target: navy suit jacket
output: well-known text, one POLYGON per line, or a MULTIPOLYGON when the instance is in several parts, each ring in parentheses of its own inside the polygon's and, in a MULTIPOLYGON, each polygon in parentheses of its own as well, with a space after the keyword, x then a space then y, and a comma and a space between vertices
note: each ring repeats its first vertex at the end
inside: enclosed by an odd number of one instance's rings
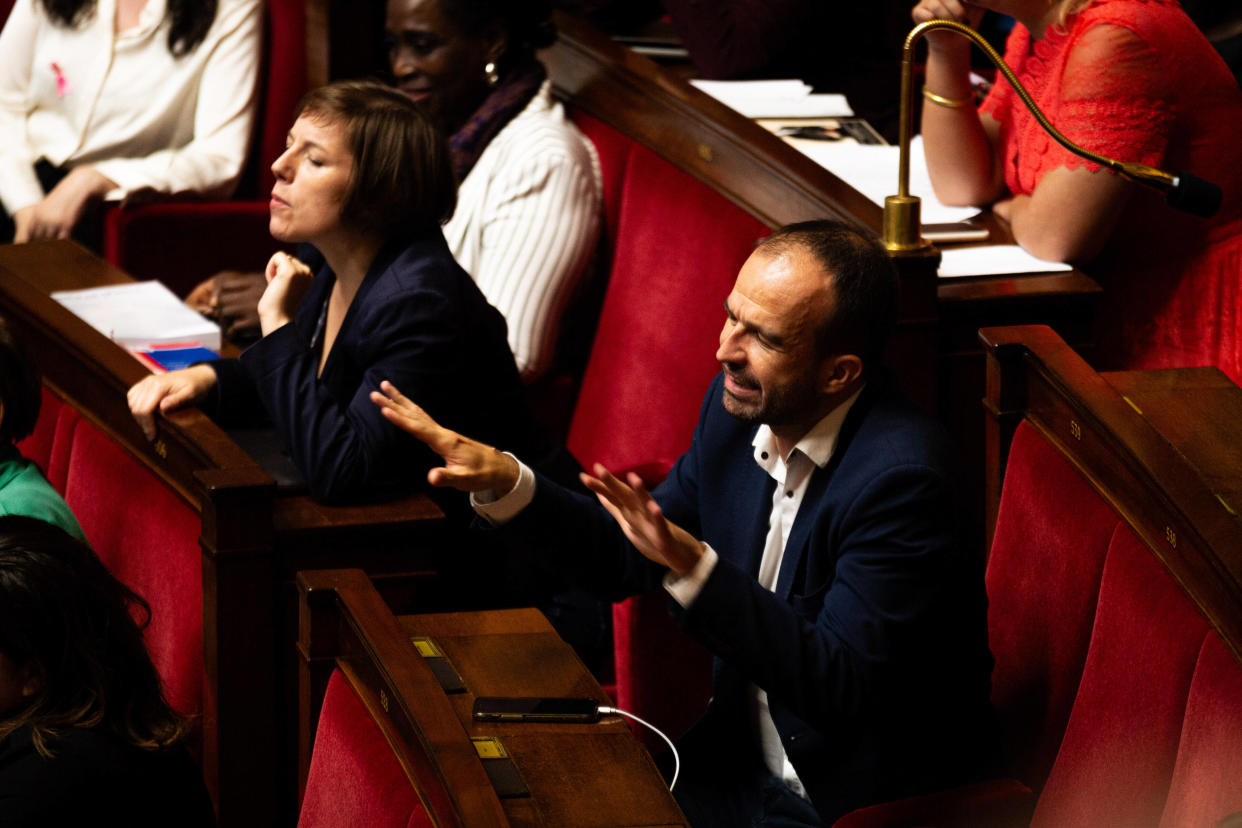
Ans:
MULTIPOLYGON (((856 807, 959 783, 988 768, 993 760, 983 563, 980 547, 963 537, 954 458, 941 429, 902 399, 884 376, 872 377, 846 419, 830 464, 813 473, 788 541, 774 593, 755 580, 768 526, 774 482, 753 460, 752 440, 757 428, 728 415, 721 402, 722 377, 718 376, 707 393, 692 445, 653 494, 670 519, 713 547, 720 559, 695 601, 677 616, 686 631, 715 654, 714 696, 706 714, 685 739, 684 766, 692 762, 741 763, 757 759, 748 707, 748 684, 764 688, 783 746, 825 823, 856 807)), ((641 556, 599 506, 540 478, 533 503, 500 531, 546 548, 554 564, 580 582, 613 599, 654 587, 665 571, 641 556)))
MULTIPOLYGON (((380 251, 349 307, 321 375, 317 376, 322 344, 314 335, 336 277, 326 264, 320 267, 292 322, 276 330, 246 350, 239 359, 212 362, 218 376, 215 414, 224 425, 243 423, 266 411, 315 497, 329 500, 354 499, 407 490, 425 481, 426 471, 439 460, 421 443, 386 420, 368 396, 386 378, 446 427, 507 450, 532 453, 532 466, 548 469, 560 480, 572 479, 575 464, 537 422, 526 404, 523 387, 507 342, 505 321, 456 262, 439 231, 388 245, 380 251)), ((466 511, 465 498, 449 494, 466 511)))

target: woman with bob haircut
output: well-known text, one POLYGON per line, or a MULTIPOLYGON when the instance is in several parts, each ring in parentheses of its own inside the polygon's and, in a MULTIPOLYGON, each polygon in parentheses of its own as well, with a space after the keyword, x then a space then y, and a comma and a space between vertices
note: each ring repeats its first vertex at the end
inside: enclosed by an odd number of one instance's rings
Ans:
POLYGON ((271 165, 276 178, 270 204, 270 231, 279 241, 307 243, 299 255, 310 261, 322 257, 316 273, 304 262, 281 252, 272 257, 265 272, 267 287, 258 305, 263 338, 235 360, 222 360, 144 379, 128 392, 131 411, 150 439, 155 433, 154 414, 198 404, 224 424, 242 424, 263 410, 270 417, 314 496, 324 500, 358 499, 405 489, 434 463, 426 448, 385 420, 368 398, 368 392, 389 378, 428 410, 468 435, 489 435, 505 450, 532 450, 559 479, 573 478, 573 459, 542 430, 527 407, 502 318, 453 259, 439 228, 454 210, 456 191, 446 144, 414 104, 400 92, 373 82, 338 82, 311 92, 300 102, 285 152, 271 165))
POLYGON ((151 613, 145 601, 118 581, 87 546, 52 525, 28 517, 0 516, 0 824, 13 827, 58 825, 213 826, 212 807, 199 772, 182 744, 188 727, 163 696, 160 678, 146 650, 135 609, 144 626, 151 613))
POLYGON ((58 526, 81 541, 85 537, 74 515, 63 499, 48 482, 36 464, 22 456, 15 444, 32 433, 37 422, 42 400, 42 388, 40 372, 24 347, 14 338, 6 320, 0 317, 0 515, 22 515, 40 519, 58 526))

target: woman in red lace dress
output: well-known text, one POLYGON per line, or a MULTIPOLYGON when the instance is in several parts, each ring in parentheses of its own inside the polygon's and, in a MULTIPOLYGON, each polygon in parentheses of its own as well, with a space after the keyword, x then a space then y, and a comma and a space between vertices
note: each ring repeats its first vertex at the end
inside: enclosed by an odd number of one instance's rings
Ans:
POLYGON ((1209 221, 1174 211, 1157 195, 1067 152, 1042 131, 1003 78, 977 109, 970 95, 968 40, 948 32, 930 32, 922 126, 930 174, 938 197, 950 204, 988 204, 1011 223, 1016 240, 1036 257, 1078 263, 1105 286, 1098 330, 1102 368, 1142 368, 1215 365, 1242 384, 1242 104, 1242 93, 1226 66, 1174 0, 921 0, 912 13, 915 22, 942 17, 975 25, 986 7, 1017 19, 1004 56, 1049 118, 1070 139, 1101 154, 1201 176, 1221 186, 1225 197, 1219 213, 1209 221))

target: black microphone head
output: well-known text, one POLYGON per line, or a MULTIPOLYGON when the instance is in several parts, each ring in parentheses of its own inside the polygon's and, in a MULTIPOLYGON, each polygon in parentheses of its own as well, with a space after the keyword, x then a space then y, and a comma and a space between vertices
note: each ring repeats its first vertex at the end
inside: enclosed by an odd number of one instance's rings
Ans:
POLYGON ((1167 192, 1166 201, 1171 207, 1205 218, 1211 218, 1218 210, 1222 201, 1222 190, 1218 185, 1188 173, 1175 173, 1173 185, 1167 192))

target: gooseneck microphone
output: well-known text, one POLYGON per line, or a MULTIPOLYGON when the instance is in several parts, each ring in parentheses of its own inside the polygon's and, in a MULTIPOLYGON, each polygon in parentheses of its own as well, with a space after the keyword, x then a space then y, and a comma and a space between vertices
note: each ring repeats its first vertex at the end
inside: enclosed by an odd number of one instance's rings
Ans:
POLYGON ((1165 194, 1167 203, 1174 208, 1205 218, 1213 216, 1222 202, 1222 191, 1216 184, 1185 172, 1171 173, 1142 164, 1117 160, 1081 147, 1064 136, 1045 116, 1010 68, 992 46, 973 29, 956 21, 937 19, 918 24, 907 35, 903 50, 899 131, 899 172, 898 195, 886 197, 884 210, 883 239, 888 250, 895 252, 920 250, 928 246, 919 233, 920 198, 909 195, 909 147, 912 129, 912 86, 914 45, 926 32, 936 29, 951 30, 967 38, 980 48, 1003 75, 1041 127, 1066 150, 1115 172, 1128 180, 1165 194))

